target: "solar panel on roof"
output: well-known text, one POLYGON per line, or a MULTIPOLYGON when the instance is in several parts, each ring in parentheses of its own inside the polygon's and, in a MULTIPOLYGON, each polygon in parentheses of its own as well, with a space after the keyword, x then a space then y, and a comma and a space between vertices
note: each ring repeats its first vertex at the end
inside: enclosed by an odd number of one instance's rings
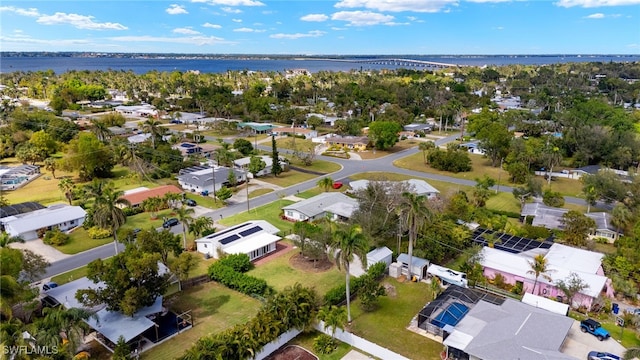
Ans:
POLYGON ((221 240, 219 240, 219 243, 225 245, 234 241, 241 238, 240 237, 240 236, 236 234, 233 234, 221 240))
POLYGON ((257 226, 244 230, 238 233, 242 236, 245 237, 260 231, 262 230, 262 228, 258 226, 257 226))
POLYGON ((227 234, 240 228, 248 226, 252 224, 250 221, 249 223, 245 223, 222 231, 217 233, 215 233, 207 237, 209 239, 211 239, 222 236, 222 235, 227 234))
POLYGON ((538 248, 547 249, 551 247, 552 242, 525 238, 505 233, 499 233, 492 230, 481 228, 474 229, 472 236, 472 241, 477 244, 484 246, 488 246, 488 242, 485 237, 487 235, 492 234, 496 237, 498 241, 494 243, 494 248, 516 254, 538 248))

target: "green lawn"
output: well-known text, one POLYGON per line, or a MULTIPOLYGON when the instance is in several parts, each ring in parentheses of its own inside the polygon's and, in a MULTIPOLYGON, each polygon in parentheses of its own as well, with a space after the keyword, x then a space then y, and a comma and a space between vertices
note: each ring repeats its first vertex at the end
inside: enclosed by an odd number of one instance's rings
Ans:
POLYGON ((86 264, 85 266, 66 272, 55 276, 51 278, 51 281, 55 282, 60 285, 73 281, 86 276, 88 271, 86 264))
POLYGON ((258 300, 229 289, 214 282, 210 282, 187 290, 168 300, 171 304, 170 309, 178 314, 191 309, 195 324, 192 329, 188 330, 153 348, 143 354, 142 359, 157 360, 174 359, 180 356, 187 350, 192 347, 199 338, 225 330, 237 324, 246 323, 256 314, 260 307, 258 300))
POLYGON ((323 296, 328 290, 345 282, 345 273, 338 270, 334 265, 329 271, 316 273, 312 272, 308 272, 294 268, 289 263, 289 259, 299 252, 295 249, 288 253, 258 266, 246 274, 266 280, 270 286, 274 287, 278 292, 288 286, 292 286, 296 283, 300 283, 304 286, 316 288, 315 289, 319 296, 323 296))
POLYGON ((426 283, 399 282, 395 279, 387 277, 383 281, 395 287, 396 296, 384 296, 379 298, 378 309, 372 312, 363 312, 358 305, 359 301, 354 301, 351 306, 353 321, 351 328, 353 333, 386 348, 412 359, 439 359, 439 354, 443 349, 443 345, 406 329, 412 319, 424 306, 431 299, 429 287, 426 283))
POLYGON ((293 150, 295 149, 308 152, 310 148, 316 144, 309 139, 305 139, 289 137, 284 137, 286 138, 281 138, 276 140, 277 146, 280 149, 288 149, 293 150))
POLYGON ((226 218, 219 221, 220 224, 227 226, 232 226, 251 220, 265 220, 280 229, 282 234, 283 233, 289 234, 293 227, 293 223, 288 221, 282 220, 280 217, 282 207, 293 203, 292 201, 286 200, 279 200, 269 204, 253 209, 249 212, 242 212, 226 218))
POLYGON ((290 158, 290 162, 292 166, 303 168, 309 170, 327 174, 339 171, 343 167, 339 164, 334 162, 322 160, 314 160, 310 166, 304 165, 299 159, 295 158, 290 158))
POLYGON ((249 196, 250 199, 253 198, 269 193, 273 192, 275 190, 266 188, 260 188, 262 189, 257 189, 253 191, 250 191, 249 196))
POLYGON ((324 355, 324 354, 315 353, 313 350, 313 343, 315 338, 322 334, 319 332, 314 330, 306 333, 302 333, 298 336, 289 342, 288 345, 297 345, 304 348, 317 356, 321 360, 339 360, 343 358, 352 348, 351 346, 345 343, 338 341, 338 348, 333 352, 329 354, 324 355))
POLYGON ((317 177, 319 175, 304 173, 294 170, 290 170, 280 174, 276 177, 272 175, 268 175, 260 178, 261 181, 267 182, 274 185, 280 186, 284 188, 298 184, 309 180, 317 177))

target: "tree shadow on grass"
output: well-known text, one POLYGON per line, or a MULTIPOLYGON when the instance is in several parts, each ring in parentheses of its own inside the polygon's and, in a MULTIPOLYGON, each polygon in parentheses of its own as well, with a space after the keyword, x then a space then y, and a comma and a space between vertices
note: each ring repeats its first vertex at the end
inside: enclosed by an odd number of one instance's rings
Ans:
POLYGON ((230 295, 221 295, 210 298, 199 302, 199 317, 211 316, 218 312, 218 310, 221 306, 230 301, 230 295))

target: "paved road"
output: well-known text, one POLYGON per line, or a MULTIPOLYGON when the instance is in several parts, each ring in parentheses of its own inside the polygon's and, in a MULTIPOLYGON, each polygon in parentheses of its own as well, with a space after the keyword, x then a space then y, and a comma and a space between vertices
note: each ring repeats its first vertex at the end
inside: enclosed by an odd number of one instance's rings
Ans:
MULTIPOLYGON (((404 169, 393 166, 393 161, 420 152, 416 146, 408 149, 377 159, 355 161, 324 156, 320 155, 315 158, 337 163, 342 166, 340 170, 324 176, 339 180, 344 179, 355 174, 365 172, 390 172, 440 181, 461 185, 474 186, 476 181, 404 169)), ((57 274, 83 266, 91 261, 99 258, 103 259, 115 255, 115 250, 113 244, 109 244, 89 250, 74 256, 52 263, 43 278, 47 278, 57 274)), ((318 180, 323 177, 318 177, 283 189, 277 192, 272 192, 249 200, 249 207, 253 209, 278 200, 282 194, 286 196, 293 195, 310 189, 316 186, 318 180)), ((228 217, 247 210, 247 204, 243 202, 229 205, 224 208, 202 214, 210 217, 215 221, 228 217)), ((435 142, 437 146, 443 145, 456 139, 458 134, 436 140, 435 142)), ((567 203, 586 205, 585 200, 569 197, 564 197, 567 203)), ((514 188, 502 185, 498 188, 500 192, 512 192, 514 188)), ((172 228, 172 232, 180 235, 183 228, 179 225, 172 228)), ((257 145, 260 149, 270 151, 272 147, 257 145)), ((292 153, 291 150, 281 149, 280 153, 292 153)))

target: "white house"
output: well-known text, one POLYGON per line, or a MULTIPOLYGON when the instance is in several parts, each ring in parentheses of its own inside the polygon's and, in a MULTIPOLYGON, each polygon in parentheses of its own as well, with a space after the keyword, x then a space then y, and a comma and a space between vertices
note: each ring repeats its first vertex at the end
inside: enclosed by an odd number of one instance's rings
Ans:
POLYGON ((338 192, 326 192, 310 198, 303 200, 293 204, 283 207, 284 217, 289 220, 296 221, 313 221, 324 217, 329 216, 331 220, 344 220, 349 219, 358 206, 358 201, 338 192))
POLYGON ((115 111, 121 114, 126 115, 141 117, 157 116, 158 112, 154 106, 149 104, 141 104, 143 105, 125 106, 126 105, 116 106, 115 111))
POLYGON ((65 204, 53 205, 47 208, 25 213, 6 217, 1 219, 1 224, 6 232, 11 236, 18 236, 25 240, 33 240, 38 238, 37 231, 42 228, 49 230, 57 228, 63 231, 82 225, 85 219, 86 211, 79 206, 69 206, 65 204))
MULTIPOLYGON (((409 189, 408 190, 417 195, 423 195, 430 199, 439 196, 439 190, 438 190, 424 180, 414 179, 400 181, 407 184, 409 189)), ((351 191, 355 192, 360 190, 364 190, 368 187, 370 180, 357 180, 355 181, 350 181, 349 186, 351 187, 351 191)))
MULTIPOLYGON (((259 157, 264 161, 265 165, 266 165, 264 169, 256 173, 256 177, 259 177, 271 174, 272 170, 273 160, 271 156, 267 155, 264 155, 259 157)), ((250 178, 254 178, 254 175, 248 171, 248 167, 251 161, 251 157, 243 157, 245 158, 238 159, 234 161, 234 165, 243 169, 247 170, 247 175, 250 178)), ((286 161, 282 159, 280 159, 281 168, 285 169, 288 165, 286 161)))
POLYGON ((276 250, 276 243, 282 238, 276 235, 280 230, 266 221, 262 220, 253 220, 232 227, 196 240, 196 245, 197 251, 211 257, 218 258, 220 253, 231 254, 247 254, 252 261, 270 253, 276 250))
POLYGON ((178 176, 178 180, 179 184, 185 191, 196 192, 200 193, 204 191, 212 193, 214 189, 213 183, 215 179, 215 190, 219 189, 224 186, 228 185, 229 179, 229 173, 233 171, 237 183, 245 181, 245 175, 243 171, 215 165, 213 169, 209 167, 198 167, 198 170, 191 172, 187 172, 182 175, 178 176))

